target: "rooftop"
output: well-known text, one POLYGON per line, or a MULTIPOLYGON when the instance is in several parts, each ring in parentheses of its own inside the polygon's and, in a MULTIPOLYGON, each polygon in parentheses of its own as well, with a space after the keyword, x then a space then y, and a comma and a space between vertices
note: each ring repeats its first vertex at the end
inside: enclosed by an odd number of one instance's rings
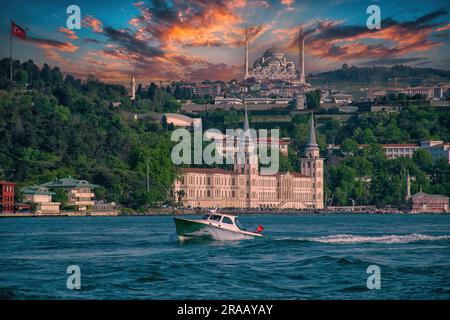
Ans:
POLYGON ((443 199, 444 198, 448 199, 448 197, 443 195, 438 195, 428 194, 423 192, 419 192, 413 195, 412 196, 413 200, 414 199, 420 198, 425 196, 428 197, 435 198, 439 198, 443 199))
POLYGON ((77 187, 93 188, 97 187, 96 185, 92 184, 91 184, 85 180, 80 180, 74 179, 71 177, 66 178, 56 179, 51 182, 45 183, 41 186, 49 187, 50 188, 55 187, 55 188, 59 187, 68 188, 79 188, 77 187))
POLYGON ((0 181, 0 185, 6 184, 9 185, 15 185, 15 183, 14 182, 6 181, 0 181))
POLYGON ((36 186, 29 186, 21 189, 21 190, 23 194, 38 195, 53 195, 56 193, 48 191, 48 187, 38 186, 34 185, 36 186))

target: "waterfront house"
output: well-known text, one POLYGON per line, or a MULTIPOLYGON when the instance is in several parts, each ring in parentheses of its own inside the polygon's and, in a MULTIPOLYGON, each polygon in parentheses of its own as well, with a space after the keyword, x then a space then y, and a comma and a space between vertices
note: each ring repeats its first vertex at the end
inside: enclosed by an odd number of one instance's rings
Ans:
POLYGON ((443 213, 449 211, 449 198, 445 196, 441 195, 435 195, 427 194, 423 192, 415 193, 411 198, 412 204, 412 212, 417 213, 421 212, 428 213, 443 213))
POLYGON ((94 201, 93 200, 95 196, 93 189, 97 186, 92 184, 91 184, 85 180, 79 180, 68 177, 69 178, 55 179, 54 181, 41 185, 46 187, 50 190, 62 189, 66 192, 67 196, 67 205, 74 206, 80 211, 86 211, 90 207, 94 205, 94 201))
POLYGON ((35 213, 40 214, 60 214, 60 202, 52 202, 52 196, 56 193, 50 192, 48 188, 43 186, 29 186, 21 189, 23 196, 23 202, 36 205, 35 213))

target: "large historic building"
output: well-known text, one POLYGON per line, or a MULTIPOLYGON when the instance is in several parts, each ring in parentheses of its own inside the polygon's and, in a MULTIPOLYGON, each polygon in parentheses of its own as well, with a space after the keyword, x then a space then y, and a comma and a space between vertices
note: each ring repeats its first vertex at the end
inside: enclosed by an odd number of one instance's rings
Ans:
POLYGON ((304 34, 301 27, 298 38, 299 55, 298 70, 296 70, 294 62, 288 61, 283 53, 279 52, 275 47, 273 47, 265 51, 261 57, 254 62, 252 68, 249 67, 249 58, 248 54, 249 48, 249 39, 248 30, 246 30, 245 39, 245 68, 244 79, 254 78, 258 81, 277 80, 281 80, 299 83, 305 85, 304 54, 304 34))
MULTIPOLYGON (((271 175, 261 175, 258 166, 258 157, 254 151, 255 145, 250 137, 244 144, 244 153, 245 161, 234 161, 233 170, 227 170, 216 168, 181 168, 181 177, 174 182, 173 195, 176 201, 181 201, 185 207, 200 208, 239 208, 320 209, 324 208, 323 193, 323 160, 320 156, 315 134, 313 117, 311 119, 309 141, 305 149, 305 157, 300 159, 301 173, 278 173, 271 175)), ((246 110, 245 114, 244 129, 245 136, 250 136, 248 118, 246 110)))

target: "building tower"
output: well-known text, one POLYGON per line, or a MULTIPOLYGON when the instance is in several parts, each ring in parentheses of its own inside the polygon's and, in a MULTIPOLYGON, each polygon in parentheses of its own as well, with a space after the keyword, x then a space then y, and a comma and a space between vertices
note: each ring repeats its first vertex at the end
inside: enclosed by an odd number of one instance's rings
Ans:
POLYGON ((248 113, 246 108, 245 113, 243 133, 242 135, 238 135, 237 140, 237 145, 238 153, 235 158, 234 171, 241 174, 245 174, 246 178, 246 192, 245 197, 246 207, 250 208, 254 206, 254 202, 257 201, 257 196, 255 192, 257 181, 256 181, 259 173, 258 168, 258 159, 257 152, 256 137, 253 136, 252 131, 249 126, 248 113))
POLYGON ((130 84, 130 98, 132 101, 136 99, 136 95, 135 97, 136 91, 136 84, 135 80, 134 73, 133 73, 130 84))
POLYGON ((316 209, 323 209, 324 206, 323 201, 323 158, 320 158, 320 150, 317 143, 315 130, 314 123, 314 119, 313 114, 311 117, 308 142, 305 149, 305 153, 306 157, 301 159, 301 173, 312 178, 311 193, 310 198, 311 208, 316 209))
POLYGON ((300 71, 299 80, 301 84, 304 84, 305 82, 305 77, 304 58, 304 37, 303 28, 304 27, 300 26, 299 37, 298 36, 299 55, 299 65, 300 71))
POLYGON ((247 25, 246 24, 245 31, 245 66, 244 79, 247 79, 249 76, 249 38, 249 34, 247 25))

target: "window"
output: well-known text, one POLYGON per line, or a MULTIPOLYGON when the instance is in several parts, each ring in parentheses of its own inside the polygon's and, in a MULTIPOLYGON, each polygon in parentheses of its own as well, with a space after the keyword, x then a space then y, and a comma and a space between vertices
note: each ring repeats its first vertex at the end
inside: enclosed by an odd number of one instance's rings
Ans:
POLYGON ((246 230, 242 225, 238 219, 236 218, 235 220, 236 226, 240 229, 244 231, 246 231, 246 230))
POLYGON ((229 224, 233 224, 232 220, 228 217, 223 217, 222 220, 223 223, 229 224))
POLYGON ((211 215, 209 219, 212 220, 216 221, 220 221, 221 217, 222 216, 215 215, 211 215))

